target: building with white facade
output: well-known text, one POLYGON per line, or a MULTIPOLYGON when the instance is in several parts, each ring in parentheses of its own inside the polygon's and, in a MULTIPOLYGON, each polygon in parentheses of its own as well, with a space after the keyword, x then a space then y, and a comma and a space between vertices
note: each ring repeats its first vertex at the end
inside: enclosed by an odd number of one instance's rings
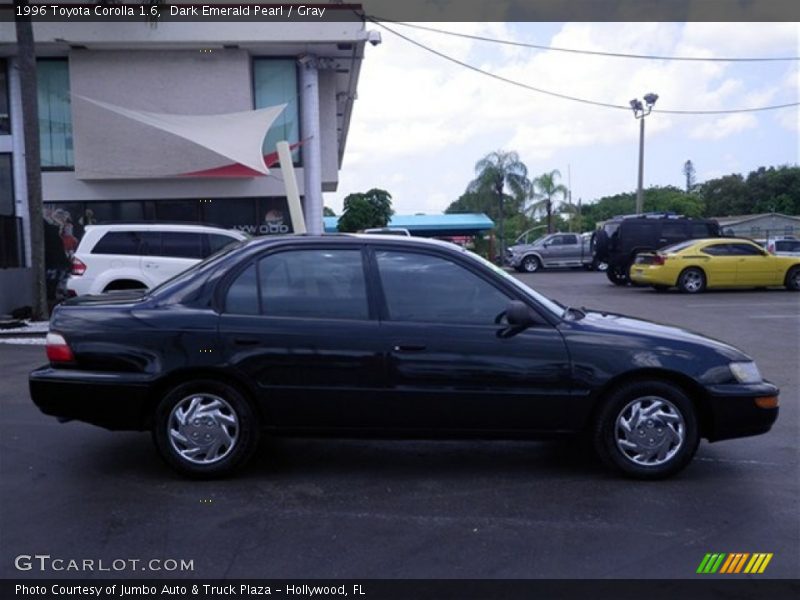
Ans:
MULTIPOLYGON (((322 191, 336 190, 366 42, 370 36, 361 20, 278 22, 105 22, 35 23, 41 160, 50 292, 87 224, 135 220, 204 222, 263 234, 291 232, 282 174, 275 153, 275 142, 285 139, 291 144, 309 232, 322 232, 322 191)), ((0 22, 0 234, 0 313, 29 302, 29 231, 19 76, 16 66, 17 47, 14 23, 0 22)))

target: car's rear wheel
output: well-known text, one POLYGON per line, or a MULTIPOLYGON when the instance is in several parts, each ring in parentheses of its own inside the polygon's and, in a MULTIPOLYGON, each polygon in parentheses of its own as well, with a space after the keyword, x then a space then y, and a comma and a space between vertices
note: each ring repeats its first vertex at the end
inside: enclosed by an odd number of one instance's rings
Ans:
POLYGON ((527 273, 533 273, 539 271, 541 267, 541 263, 539 259, 535 256, 528 256, 523 259, 521 263, 522 270, 527 273))
POLYGON ((706 287, 706 277, 702 270, 697 268, 688 268, 681 273, 678 279, 677 285, 681 292, 691 294, 700 293, 704 291, 706 287))
POLYGON ((793 291, 800 291, 800 266, 796 266, 789 270, 786 276, 785 283, 786 288, 793 291))
POLYGON ((679 387, 663 381, 639 381, 625 384, 610 395, 600 411, 595 425, 594 436, 595 449, 605 463, 632 477, 643 479, 659 479, 673 475, 685 467, 693 458, 699 442, 699 430, 695 409, 691 401, 679 387))
POLYGON ((156 445, 161 455, 170 466, 185 475, 200 478, 213 478, 227 475, 243 465, 250 457, 257 446, 259 430, 256 416, 250 404, 238 390, 225 383, 212 380, 200 380, 179 385, 168 392, 157 406, 153 434, 156 445))

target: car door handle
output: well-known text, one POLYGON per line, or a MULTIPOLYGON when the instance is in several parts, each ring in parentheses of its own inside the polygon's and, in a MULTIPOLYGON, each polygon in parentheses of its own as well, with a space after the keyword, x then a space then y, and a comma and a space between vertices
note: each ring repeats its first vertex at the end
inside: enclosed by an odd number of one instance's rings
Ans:
POLYGON ((155 263, 145 263, 145 268, 150 268, 155 269, 159 268, 159 265, 155 263))
POLYGON ((242 346, 251 346, 260 344, 258 338, 234 338, 234 344, 242 346))
POLYGON ((426 350, 426 345, 413 344, 398 344, 393 346, 393 351, 398 352, 418 352, 426 350))

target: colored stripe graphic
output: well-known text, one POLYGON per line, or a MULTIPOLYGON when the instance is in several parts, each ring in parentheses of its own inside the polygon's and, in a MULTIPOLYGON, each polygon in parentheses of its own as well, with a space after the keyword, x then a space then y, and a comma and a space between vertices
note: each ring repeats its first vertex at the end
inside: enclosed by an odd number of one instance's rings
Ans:
POLYGON ((753 557, 748 565, 745 569, 744 573, 763 573, 771 559, 774 553, 758 553, 753 555, 753 557))
POLYGON ((712 554, 706 554, 703 560, 698 568, 697 573, 712 574, 717 572, 727 555, 726 553, 714 553, 712 554))
POLYGON ((748 574, 759 574, 764 572, 767 566, 773 557, 773 553, 707 553, 704 557, 697 569, 696 573, 701 574, 737 574, 741 573, 748 574))

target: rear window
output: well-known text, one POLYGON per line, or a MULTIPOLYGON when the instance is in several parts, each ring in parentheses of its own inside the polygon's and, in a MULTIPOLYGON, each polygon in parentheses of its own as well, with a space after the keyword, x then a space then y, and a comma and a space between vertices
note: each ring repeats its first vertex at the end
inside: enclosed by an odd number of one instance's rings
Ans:
POLYGON ((112 231, 106 233, 93 248, 91 254, 118 255, 137 255, 141 254, 141 240, 140 236, 137 232, 125 231, 112 231))
POLYGON ((674 253, 679 252, 691 246, 696 243, 694 240, 688 240, 679 243, 667 246, 658 250, 661 254, 669 253, 674 253))
POLYGON ((716 226, 712 224, 708 223, 692 223, 690 231, 692 238, 697 238, 716 237, 716 226))

